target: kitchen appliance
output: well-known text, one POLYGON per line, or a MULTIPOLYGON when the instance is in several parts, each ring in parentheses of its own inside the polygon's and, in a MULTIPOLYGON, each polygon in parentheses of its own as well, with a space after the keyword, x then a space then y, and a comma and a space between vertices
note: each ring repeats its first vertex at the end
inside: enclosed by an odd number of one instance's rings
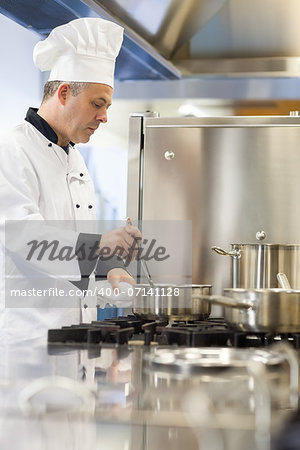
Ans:
POLYGON ((300 245, 268 244, 254 243, 252 244, 231 244, 231 250, 227 251, 213 245, 212 250, 221 255, 227 255, 231 257, 231 270, 232 278, 230 286, 234 288, 244 288, 248 289, 255 288, 277 288, 278 284, 277 273, 285 273, 293 289, 300 289, 300 245))
MULTIPOLYGON (((284 246, 277 249, 277 253, 288 254, 287 245, 300 243, 300 229, 298 225, 300 218, 299 200, 300 184, 299 170, 300 162, 299 144, 300 140, 300 118, 296 116, 200 117, 184 117, 160 118, 147 113, 133 115, 130 119, 128 181, 128 216, 135 220, 192 221, 192 283, 213 285, 215 294, 221 294, 223 288, 231 286, 230 269, 226 258, 217 258, 210 249, 217 244, 224 249, 231 242, 250 243, 258 230, 265 230, 267 236, 262 245, 266 246, 278 242, 284 246)), ((156 268, 155 261, 149 261, 149 268, 156 283, 164 283, 167 275, 156 268)), ((298 287, 299 279, 291 270, 286 270, 293 288, 298 287)), ((272 260, 272 271, 268 268, 266 277, 271 277, 276 264, 272 260)), ((254 249, 248 248, 248 252, 257 254, 260 243, 254 249)), ((288 257, 284 263, 284 270, 293 260, 288 257)))

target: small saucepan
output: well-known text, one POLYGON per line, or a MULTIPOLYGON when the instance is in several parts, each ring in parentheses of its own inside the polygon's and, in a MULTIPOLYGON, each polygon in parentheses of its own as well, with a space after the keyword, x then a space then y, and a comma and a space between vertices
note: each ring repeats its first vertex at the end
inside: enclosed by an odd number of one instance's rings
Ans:
POLYGON ((202 297, 206 296, 210 296, 212 287, 211 285, 179 285, 155 284, 153 288, 145 284, 139 284, 134 287, 133 306, 133 313, 141 317, 152 320, 163 318, 170 320, 202 320, 209 317, 211 310, 211 305, 210 301, 203 300, 202 297))

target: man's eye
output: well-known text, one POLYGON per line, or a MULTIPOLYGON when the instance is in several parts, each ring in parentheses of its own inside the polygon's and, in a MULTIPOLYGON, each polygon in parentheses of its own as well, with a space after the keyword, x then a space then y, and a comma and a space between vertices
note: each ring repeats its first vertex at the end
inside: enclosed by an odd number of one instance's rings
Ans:
POLYGON ((94 103, 94 105, 96 108, 100 108, 102 106, 96 103, 94 103))

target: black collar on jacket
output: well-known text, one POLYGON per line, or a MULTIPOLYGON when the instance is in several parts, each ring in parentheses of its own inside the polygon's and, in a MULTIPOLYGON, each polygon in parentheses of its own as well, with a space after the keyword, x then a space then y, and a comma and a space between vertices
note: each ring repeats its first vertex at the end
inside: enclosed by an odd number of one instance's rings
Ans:
MULTIPOLYGON (((37 113, 38 109, 30 107, 27 112, 25 119, 27 121, 30 123, 40 132, 50 141, 56 144, 57 144, 58 140, 58 136, 57 135, 50 125, 37 113)), ((64 147, 62 147, 68 155, 68 146, 64 147)), ((69 143, 73 146, 75 145, 71 142, 69 143)))

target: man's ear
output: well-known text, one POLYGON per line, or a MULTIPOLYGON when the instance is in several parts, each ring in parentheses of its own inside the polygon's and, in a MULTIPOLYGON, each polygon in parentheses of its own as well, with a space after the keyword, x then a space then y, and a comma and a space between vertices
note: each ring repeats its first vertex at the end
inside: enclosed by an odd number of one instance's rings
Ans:
POLYGON ((70 85, 67 83, 62 83, 59 87, 57 91, 57 96, 61 104, 63 105, 65 104, 67 99, 71 94, 70 89, 70 85))

